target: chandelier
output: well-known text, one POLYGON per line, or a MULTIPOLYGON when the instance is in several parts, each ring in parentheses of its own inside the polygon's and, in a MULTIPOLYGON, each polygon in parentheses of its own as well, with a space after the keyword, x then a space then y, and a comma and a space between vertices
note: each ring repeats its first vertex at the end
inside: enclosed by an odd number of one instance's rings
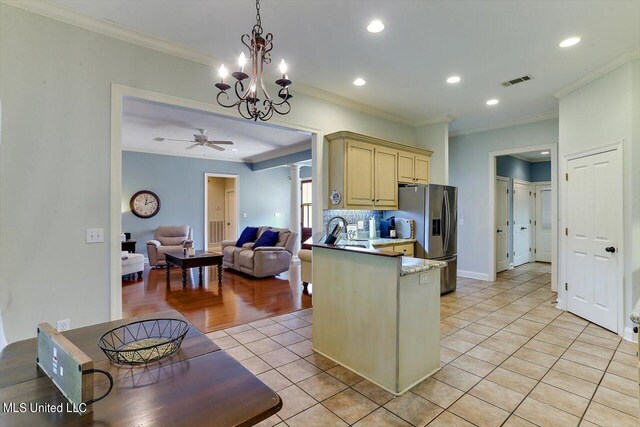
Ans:
POLYGON ((280 87, 277 95, 279 99, 273 99, 266 89, 263 79, 263 65, 271 63, 271 51, 273 47, 273 33, 268 33, 263 38, 263 31, 260 14, 260 1, 256 0, 256 22, 250 34, 242 34, 241 41, 249 50, 250 66, 250 75, 244 72, 247 59, 243 51, 240 56, 238 62, 239 70, 231 74, 235 80, 234 89, 236 100, 233 102, 227 91, 232 87, 224 81, 228 74, 227 68, 222 64, 219 69, 220 82, 214 85, 220 90, 216 98, 218 104, 226 108, 236 108, 241 116, 247 119, 266 121, 270 119, 275 112, 282 115, 289 114, 291 107, 289 100, 293 97, 289 93, 289 87, 292 83, 287 76, 287 65, 283 59, 280 63, 280 78, 274 82, 280 87), (262 92, 263 99, 259 98, 258 91, 262 92))

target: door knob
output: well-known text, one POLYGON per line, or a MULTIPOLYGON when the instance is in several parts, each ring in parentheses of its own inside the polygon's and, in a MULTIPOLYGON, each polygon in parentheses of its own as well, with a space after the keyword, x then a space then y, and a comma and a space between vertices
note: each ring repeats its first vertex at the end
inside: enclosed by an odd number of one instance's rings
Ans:
POLYGON ((616 252, 616 248, 611 246, 612 247, 607 247, 606 246, 605 251, 610 253, 614 253, 616 252))

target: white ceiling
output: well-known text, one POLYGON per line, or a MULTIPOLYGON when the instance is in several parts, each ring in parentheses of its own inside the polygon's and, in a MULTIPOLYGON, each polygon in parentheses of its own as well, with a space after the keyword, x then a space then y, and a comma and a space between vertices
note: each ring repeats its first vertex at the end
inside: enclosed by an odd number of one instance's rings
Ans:
MULTIPOLYGON (((636 0, 556 0, 552 1, 496 0, 420 1, 298 0, 263 0, 261 11, 264 30, 274 33, 273 69, 282 57, 287 60, 294 85, 299 82, 349 98, 414 122, 418 122, 445 115, 456 117, 449 129, 454 132, 487 127, 557 111, 558 105, 553 93, 623 53, 640 45, 640 2, 636 0), (370 34, 364 28, 374 18, 382 19, 387 28, 381 34, 370 34), (508 88, 501 87, 500 82, 531 73, 532 81, 508 88), (582 43, 565 50, 557 46, 560 41, 572 35, 582 36, 582 43), (447 85, 444 79, 453 74, 461 75, 463 81, 455 86, 447 85), (365 78, 368 85, 356 88, 351 82, 358 76, 365 78), (484 101, 494 97, 501 101, 497 106, 487 107, 484 101)), ((250 0, 136 0, 87 1, 83 0, 56 0, 56 2, 86 14, 116 22, 126 27, 188 46, 219 58, 228 66, 234 64, 241 50, 240 34, 250 31, 255 19, 254 1, 250 0)))
POLYGON ((206 158, 233 161, 253 162, 311 149, 311 135, 305 132, 290 130, 263 123, 256 123, 242 119, 235 119, 219 116, 211 113, 162 104, 134 98, 125 98, 123 105, 122 146, 124 150, 152 152, 163 154, 206 158), (184 149, 192 144, 185 142, 164 141, 160 142, 152 141, 156 137, 179 139, 193 139, 193 135, 197 133, 197 128, 206 129, 209 139, 234 141, 233 147, 225 146, 226 151, 220 151, 205 147, 199 147, 189 150, 184 149), (237 152, 230 149, 236 148, 237 152))

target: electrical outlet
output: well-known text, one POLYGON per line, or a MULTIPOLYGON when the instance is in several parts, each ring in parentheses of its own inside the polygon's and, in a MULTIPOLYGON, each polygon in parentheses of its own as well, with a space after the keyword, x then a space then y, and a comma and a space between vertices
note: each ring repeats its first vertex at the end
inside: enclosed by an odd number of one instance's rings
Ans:
POLYGON ((243 213, 243 218, 247 218, 247 213, 243 213))
POLYGON ((364 230, 364 221, 358 221, 357 224, 357 229, 360 230, 364 230))
POLYGON ((460 218, 459 221, 459 225, 462 226, 464 225, 464 219, 460 218))
POLYGON ((275 217, 280 217, 280 213, 279 212, 275 212, 275 217))
POLYGON ((59 331, 57 332, 62 332, 66 331, 70 329, 70 319, 66 319, 62 320, 58 320, 56 323, 56 329, 59 331))
POLYGON ((104 229, 102 228, 87 228, 86 231, 86 243, 103 243, 104 241, 104 229))
POLYGON ((427 273, 423 273, 425 274, 420 274, 419 279, 419 284, 421 285, 430 283, 429 282, 429 274, 427 273))

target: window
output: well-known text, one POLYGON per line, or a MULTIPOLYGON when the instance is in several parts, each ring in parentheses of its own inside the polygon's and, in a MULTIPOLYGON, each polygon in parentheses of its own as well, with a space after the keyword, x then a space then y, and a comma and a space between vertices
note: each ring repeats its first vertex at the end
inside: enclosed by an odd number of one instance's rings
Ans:
POLYGON ((312 180, 307 180, 301 182, 301 207, 302 213, 301 217, 302 221, 302 228, 312 228, 312 180))

